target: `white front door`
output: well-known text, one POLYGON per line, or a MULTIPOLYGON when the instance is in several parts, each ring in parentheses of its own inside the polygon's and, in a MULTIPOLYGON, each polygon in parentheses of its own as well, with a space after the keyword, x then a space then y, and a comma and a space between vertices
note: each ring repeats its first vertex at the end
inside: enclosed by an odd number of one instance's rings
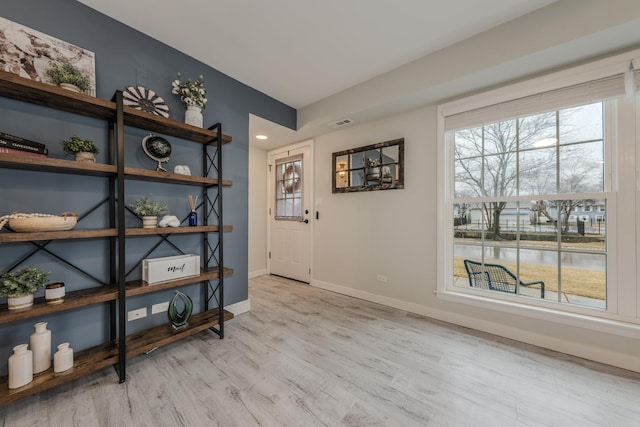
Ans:
POLYGON ((311 147, 308 145, 295 148, 277 150, 269 154, 269 186, 270 190, 269 213, 270 230, 269 257, 270 273, 308 283, 310 282, 311 224, 311 179, 312 175, 311 164, 311 147))

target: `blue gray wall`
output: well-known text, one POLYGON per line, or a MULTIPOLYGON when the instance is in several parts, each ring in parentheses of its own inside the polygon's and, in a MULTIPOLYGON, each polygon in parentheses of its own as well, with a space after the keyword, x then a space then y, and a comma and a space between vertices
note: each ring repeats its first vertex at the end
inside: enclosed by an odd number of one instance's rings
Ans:
MULTIPOLYGON (((72 0, 22 0, 3 2, 0 16, 95 52, 96 64, 97 98, 111 99, 115 91, 137 83, 155 90, 169 105, 171 118, 183 121, 184 108, 177 97, 171 94, 170 84, 179 70, 186 77, 204 76, 209 102, 204 112, 205 127, 221 121, 224 133, 233 136, 233 142, 223 148, 224 178, 233 180, 233 186, 224 190, 225 223, 234 225, 233 233, 225 233, 225 264, 236 271, 225 283, 225 305, 247 300, 248 129, 249 112, 290 128, 296 128, 295 110, 163 44, 72 0)), ((69 211, 81 213, 107 196, 107 179, 0 169, 0 216, 14 211, 54 213, 69 211)), ((51 157, 64 158, 60 141, 73 134, 92 139, 104 149, 97 156, 99 162, 106 162, 107 123, 11 100, 0 98, 0 130, 47 144, 51 157)), ((58 343, 68 341, 76 351, 108 340, 109 316, 106 304, 63 313, 0 326, 0 375, 6 374, 7 361, 14 345, 27 342, 36 321, 49 321, 54 349, 58 343)), ((47 247, 79 264, 92 274, 105 280, 108 276, 107 240, 53 242, 47 247)), ((125 203, 130 204, 139 196, 150 193, 167 202, 172 213, 181 218, 188 213, 187 194, 197 194, 198 188, 127 181, 125 203)), ((51 281, 65 281, 68 291, 93 286, 92 280, 61 265, 49 255, 35 255, 23 265, 37 265, 51 272, 51 281)), ((173 152, 169 166, 187 163, 195 174, 201 169, 200 146, 171 137, 173 152)), ((140 151, 140 142, 147 133, 140 129, 127 128, 125 138, 127 158, 126 165, 154 169, 154 164, 140 151)), ((30 244, 7 245, 3 243, 0 247, 0 271, 5 269, 19 255, 29 253, 30 244)), ((143 254, 157 240, 151 236, 127 240, 128 267, 133 266, 135 257, 143 254)), ((130 310, 170 299, 173 293, 168 291, 132 298, 127 303, 130 310)), ((149 314, 147 318, 128 323, 128 333, 166 322, 165 316, 149 314)), ((101 208, 83 220, 81 228, 106 227, 106 208, 101 208)), ((178 236, 173 240, 187 253, 200 250, 196 236, 178 236)), ((196 307, 200 307, 201 289, 195 284, 184 289, 194 300, 196 307)), ((152 257, 176 254, 166 244, 152 257)), ((134 217, 127 217, 127 226, 138 226, 134 217)), ((128 278, 139 278, 139 270, 134 270, 128 278)))

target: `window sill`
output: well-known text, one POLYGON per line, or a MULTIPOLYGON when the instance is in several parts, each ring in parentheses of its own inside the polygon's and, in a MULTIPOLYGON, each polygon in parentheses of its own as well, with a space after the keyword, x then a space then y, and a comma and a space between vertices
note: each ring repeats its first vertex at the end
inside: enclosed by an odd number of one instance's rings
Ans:
POLYGON ((439 299, 452 302, 479 307, 501 312, 560 324, 634 339, 640 339, 640 325, 637 318, 624 321, 617 319, 608 319, 585 314, 556 310, 552 308, 537 306, 510 301, 501 300, 449 290, 439 290, 435 292, 439 299))

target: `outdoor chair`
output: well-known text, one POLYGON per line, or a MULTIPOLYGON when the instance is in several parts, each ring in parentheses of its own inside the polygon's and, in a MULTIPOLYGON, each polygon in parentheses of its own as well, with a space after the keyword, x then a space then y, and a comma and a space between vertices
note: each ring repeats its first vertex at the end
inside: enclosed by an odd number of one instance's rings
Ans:
POLYGON ((516 285, 528 287, 534 285, 540 285, 541 297, 544 300, 545 286, 543 281, 522 282, 518 280, 514 274, 504 266, 497 264, 485 263, 481 263, 469 260, 464 260, 464 264, 468 275, 470 286, 486 289, 512 293, 516 293, 516 285))

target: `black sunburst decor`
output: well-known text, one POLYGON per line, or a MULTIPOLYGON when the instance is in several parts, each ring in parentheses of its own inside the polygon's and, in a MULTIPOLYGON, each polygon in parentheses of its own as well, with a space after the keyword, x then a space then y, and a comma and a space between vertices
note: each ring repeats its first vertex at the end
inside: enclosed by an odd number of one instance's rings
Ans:
POLYGON ((125 106, 132 107, 139 110, 144 111, 167 118, 169 117, 169 109, 163 98, 157 95, 154 91, 141 86, 128 86, 123 92, 123 102, 125 106))

